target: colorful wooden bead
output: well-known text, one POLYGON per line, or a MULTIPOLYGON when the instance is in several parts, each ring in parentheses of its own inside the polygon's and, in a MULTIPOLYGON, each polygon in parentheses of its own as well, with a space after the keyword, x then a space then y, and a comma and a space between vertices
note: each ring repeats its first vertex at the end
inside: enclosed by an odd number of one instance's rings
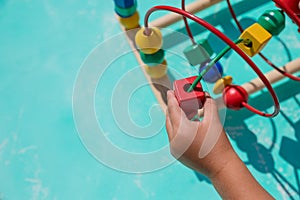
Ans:
POLYGON ((213 91, 215 94, 219 94, 222 93, 222 92, 226 86, 230 85, 231 83, 232 85, 232 77, 230 76, 226 76, 222 78, 217 81, 214 86, 213 91))
POLYGON ((214 53, 214 52, 207 39, 202 39, 197 42, 197 43, 201 45, 211 57, 214 53))
POLYGON ((199 64, 201 65, 202 64, 206 62, 210 59, 210 56, 206 50, 199 44, 195 44, 197 45, 192 45, 185 48, 183 52, 187 60, 189 61, 190 65, 195 66, 199 64))
POLYGON ((283 2, 297 15, 299 16, 300 14, 300 1, 298 0, 284 0, 283 2))
POLYGON ((134 4, 134 5, 128 8, 123 8, 116 5, 115 6, 115 11, 120 17, 127 18, 131 16, 135 13, 137 8, 137 4, 134 4))
POLYGON ((285 16, 283 12, 284 11, 276 10, 266 10, 265 13, 258 18, 258 23, 271 34, 274 36, 278 35, 285 27, 285 16))
POLYGON ((173 86, 174 92, 176 97, 179 104, 179 105, 186 114, 188 117, 192 113, 196 114, 198 110, 198 109, 202 108, 206 98, 205 97, 205 93, 200 82, 197 84, 193 91, 189 92, 187 92, 188 89, 196 78, 198 77, 196 76, 192 76, 194 77, 189 77, 187 78, 174 81, 173 86))
POLYGON ((114 0, 115 5, 122 8, 127 8, 132 7, 135 3, 136 5, 136 0, 114 0))
POLYGON ((145 28, 143 27, 136 33, 135 40, 137 47, 145 54, 153 54, 161 49, 163 42, 162 35, 159 29, 154 27, 150 29, 152 30, 149 36, 145 35, 144 30, 145 32, 145 28))
POLYGON ((245 104, 248 100, 248 94, 244 88, 240 86, 236 85, 227 85, 224 90, 223 93, 223 100, 227 108, 233 109, 234 110, 238 110, 243 107, 242 103, 245 102, 245 104))
POLYGON ((163 49, 160 49, 160 50, 156 52, 153 54, 144 54, 141 50, 140 52, 140 56, 142 60, 147 66, 152 67, 150 66, 155 66, 162 63, 164 61, 165 53, 163 49))
POLYGON ((130 29, 138 28, 139 26, 139 15, 137 11, 134 14, 129 17, 123 18, 125 17, 119 17, 119 20, 121 24, 125 27, 125 29, 129 30, 130 29))
POLYGON ((247 55, 251 57, 260 52, 270 39, 271 39, 272 35, 259 24, 257 23, 255 23, 243 31, 240 37, 242 39, 244 39, 244 41, 251 41, 247 44, 243 43, 243 42, 237 45, 247 54, 247 55))
POLYGON ((167 63, 165 60, 160 64, 155 66, 151 66, 151 67, 146 65, 145 68, 145 70, 150 77, 154 79, 162 78, 162 77, 166 75, 167 71, 167 63))
MULTIPOLYGON (((222 65, 218 62, 216 62, 212 67, 203 77, 204 80, 209 83, 213 83, 220 79, 221 78, 222 78, 223 73, 223 69, 222 65)), ((210 62, 208 62, 204 65, 200 66, 199 71, 199 75, 205 68, 206 70, 207 64, 210 62)))

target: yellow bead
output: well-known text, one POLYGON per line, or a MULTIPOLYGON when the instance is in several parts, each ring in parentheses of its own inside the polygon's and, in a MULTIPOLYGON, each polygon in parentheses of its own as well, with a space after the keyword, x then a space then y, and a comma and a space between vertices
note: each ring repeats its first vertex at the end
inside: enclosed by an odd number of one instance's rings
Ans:
POLYGON ((230 76, 226 76, 222 78, 217 81, 214 86, 213 91, 215 94, 219 94, 222 93, 222 92, 226 86, 231 84, 232 82, 232 77, 230 76))
POLYGON ((139 26, 139 16, 138 12, 135 12, 134 14, 129 17, 123 18, 125 17, 119 17, 119 20, 121 24, 125 27, 125 29, 129 30, 130 29, 138 28, 139 26))
POLYGON ((137 46, 140 50, 141 51, 146 54, 153 54, 160 50, 161 49, 163 41, 161 32, 160 31, 158 28, 151 28, 151 34, 148 36, 144 34, 145 28, 143 27, 136 33, 135 40, 137 46))
POLYGON ((163 62, 163 63, 156 66, 150 66, 150 67, 146 65, 145 68, 146 71, 148 75, 152 78, 157 79, 162 77, 166 75, 167 71, 167 63, 165 59, 163 62))
POLYGON ((246 45, 247 44, 243 43, 238 44, 238 45, 247 55, 251 57, 260 52, 270 39, 271 39, 272 35, 259 24, 257 23, 255 23, 249 27, 241 34, 240 38, 241 38, 250 42, 246 45))

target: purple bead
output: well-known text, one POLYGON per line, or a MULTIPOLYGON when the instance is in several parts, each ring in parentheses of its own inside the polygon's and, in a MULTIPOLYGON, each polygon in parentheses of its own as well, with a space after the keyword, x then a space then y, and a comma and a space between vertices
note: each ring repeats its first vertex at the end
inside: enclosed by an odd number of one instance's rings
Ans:
MULTIPOLYGON (((215 83, 218 79, 222 78, 223 73, 223 69, 222 65, 218 62, 216 62, 212 67, 203 77, 204 80, 209 83, 215 83)), ((207 63, 201 66, 200 65, 199 74, 205 69, 209 62, 207 62, 207 63)))

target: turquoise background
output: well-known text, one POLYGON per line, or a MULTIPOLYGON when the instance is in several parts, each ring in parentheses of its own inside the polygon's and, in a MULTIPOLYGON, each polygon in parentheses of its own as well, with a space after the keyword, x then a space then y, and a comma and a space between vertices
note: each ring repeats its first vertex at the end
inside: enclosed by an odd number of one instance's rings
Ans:
MULTIPOLYGON (((0 0, 0 170, 0 199, 163 199, 220 199, 212 185, 202 176, 195 173, 178 162, 154 172, 133 174, 117 171, 100 163, 87 151, 78 134, 73 116, 72 103, 73 88, 77 75, 84 60, 95 46, 122 32, 114 14, 112 1, 80 0, 76 1, 72 0, 61 1, 51 0, 0 0)), ((300 96, 299 83, 285 79, 274 85, 281 103, 281 112, 276 118, 268 119, 254 115, 246 110, 227 112, 225 128, 235 149, 257 179, 276 199, 300 199, 299 168, 300 164, 300 96)), ((138 152, 146 152, 155 150, 168 144, 166 132, 163 126, 158 126, 157 135, 144 140, 126 137, 115 122, 111 107, 107 106, 113 95, 110 91, 118 83, 119 73, 129 73, 133 66, 139 66, 131 53, 109 66, 98 86, 95 96, 95 109, 98 116, 104 113, 108 117, 98 118, 107 132, 112 133, 108 137, 114 144, 129 151, 138 152)), ((279 39, 273 38, 265 48, 263 52, 275 63, 280 66, 289 61, 289 57, 296 58, 300 56, 300 36, 295 25, 287 18, 286 29, 279 35, 279 39)), ((151 123, 148 109, 157 103, 148 85, 135 92, 127 104, 132 121, 140 126, 145 126, 151 123)), ((234 40, 239 35, 224 2, 198 14, 234 40)), ((241 84, 256 77, 247 64, 234 53, 229 53, 221 60, 226 74, 233 75, 235 83, 241 84)), ((265 0, 254 1, 233 1, 240 20, 245 27, 250 24, 265 10, 274 8, 273 3, 265 0)), ((173 52, 188 45, 190 41, 178 41, 168 47, 167 56, 170 67, 170 73, 176 78, 194 75, 198 72, 189 66, 182 56, 174 56, 173 52)), ((251 96, 250 103, 272 113, 272 102, 266 91, 264 90, 251 96)), ((191 26, 197 38, 208 37, 216 53, 225 46, 221 41, 192 22, 191 26)), ((167 0, 162 0, 154 3, 150 1, 140 1, 138 6, 141 16, 153 5, 165 4, 179 6, 180 2, 175 3, 167 0)), ((164 121, 161 110, 155 108, 150 117, 164 121)), ((259 58, 252 59, 266 72, 271 69, 259 58)), ((173 30, 185 32, 181 22, 170 27, 173 30)), ((145 81, 144 74, 140 71, 134 74, 135 80, 145 81)), ((113 53, 117 46, 103 51, 113 53)), ((163 11, 153 15, 151 19, 161 16, 163 11)), ((165 37, 172 37, 172 33, 166 33, 165 37)), ((128 86, 135 82, 127 82, 128 86)))

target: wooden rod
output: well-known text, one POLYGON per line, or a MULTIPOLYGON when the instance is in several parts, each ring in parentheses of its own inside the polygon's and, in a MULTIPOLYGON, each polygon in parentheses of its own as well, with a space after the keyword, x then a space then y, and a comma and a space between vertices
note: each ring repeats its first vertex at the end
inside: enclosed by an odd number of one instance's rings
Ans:
MULTIPOLYGON (((151 22, 149 26, 152 27, 156 27, 163 28, 173 24, 181 20, 182 20, 182 16, 178 14, 174 13, 171 13, 166 15, 151 22)), ((198 0, 186 6, 186 11, 190 12, 191 13, 196 13, 209 7, 222 1, 223 0, 198 0)))
MULTIPOLYGON (((261 80, 260 78, 256 78, 246 83, 241 86, 242 87, 246 90, 249 95, 261 90, 265 87, 265 86, 261 80)), ((284 66, 280 68, 282 70, 288 73, 292 74, 300 71, 300 58, 298 58, 288 63, 284 66)), ((275 69, 271 71, 265 74, 264 74, 270 83, 273 84, 282 79, 286 77, 280 73, 276 70, 275 69)), ((223 100, 222 96, 215 99, 215 100, 219 109, 222 109, 226 107, 223 100)), ((198 113, 200 115, 198 116, 203 116, 203 109, 200 109, 198 113)))
MULTIPOLYGON (((258 91, 264 88, 265 87, 262 81, 258 78, 256 78, 247 83, 246 83, 241 86, 246 90, 249 95, 258 91)), ((300 58, 298 58, 288 63, 283 67, 279 68, 282 70, 288 73, 292 74, 298 71, 300 71, 300 58)), ((271 84, 272 84, 280 80, 286 76, 283 75, 275 70, 273 70, 265 74, 266 77, 271 84)))

